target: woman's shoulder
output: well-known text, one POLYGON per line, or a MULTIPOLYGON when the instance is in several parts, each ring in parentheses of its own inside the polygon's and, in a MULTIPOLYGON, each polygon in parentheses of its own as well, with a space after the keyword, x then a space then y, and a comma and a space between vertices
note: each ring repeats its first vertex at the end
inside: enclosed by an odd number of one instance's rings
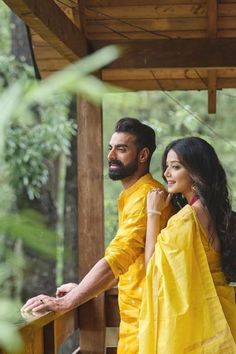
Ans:
POLYGON ((179 220, 192 219, 194 218, 193 210, 191 206, 187 204, 179 211, 170 218, 169 221, 173 221, 175 222, 179 220))
POLYGON ((196 230, 196 220, 194 216, 194 212, 191 206, 186 205, 177 213, 170 218, 167 225, 165 229, 162 230, 158 239, 159 243, 163 242, 168 244, 175 248, 182 249, 186 248, 192 241, 192 236, 196 230))

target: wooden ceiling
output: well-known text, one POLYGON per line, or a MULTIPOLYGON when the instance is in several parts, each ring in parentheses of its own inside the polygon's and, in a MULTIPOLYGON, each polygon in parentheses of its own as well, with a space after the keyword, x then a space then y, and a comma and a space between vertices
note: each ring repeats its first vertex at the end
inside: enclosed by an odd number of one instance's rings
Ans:
POLYGON ((42 77, 47 77, 51 73, 62 68, 71 62, 99 48, 112 43, 122 44, 126 49, 123 56, 108 67, 102 70, 102 79, 121 86, 136 90, 207 90, 209 99, 209 112, 214 112, 216 108, 216 90, 226 88, 236 88, 236 0, 95 0, 43 0, 4 0, 13 9, 31 29, 35 57, 42 77))

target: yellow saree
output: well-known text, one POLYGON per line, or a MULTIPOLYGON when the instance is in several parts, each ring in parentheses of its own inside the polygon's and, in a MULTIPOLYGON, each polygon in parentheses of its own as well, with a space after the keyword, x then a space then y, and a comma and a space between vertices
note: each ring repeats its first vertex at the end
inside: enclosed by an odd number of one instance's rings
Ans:
POLYGON ((234 289, 228 286, 220 269, 220 263, 219 254, 214 251, 208 243, 207 238, 199 223, 193 208, 188 205, 169 220, 167 227, 159 234, 154 254, 148 265, 145 289, 141 310, 139 333, 139 354, 180 354, 184 353, 199 354, 236 354, 236 309, 234 289))

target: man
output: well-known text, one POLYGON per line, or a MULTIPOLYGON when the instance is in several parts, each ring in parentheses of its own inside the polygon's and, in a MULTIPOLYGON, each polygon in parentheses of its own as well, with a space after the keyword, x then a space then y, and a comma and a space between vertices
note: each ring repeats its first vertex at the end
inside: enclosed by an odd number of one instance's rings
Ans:
MULTIPOLYGON (((151 157, 156 147, 154 130, 150 127, 133 118, 122 118, 116 124, 115 131, 110 140, 108 157, 110 178, 114 180, 121 180, 124 189, 121 193, 118 201, 119 221, 119 227, 115 237, 106 250, 104 258, 98 261, 95 265, 79 284, 65 284, 58 289, 57 296, 66 292, 65 296, 56 298, 40 295, 29 300, 23 307, 23 311, 33 310, 37 311, 43 309, 57 311, 66 310, 86 302, 112 286, 118 278, 119 305, 121 321, 120 326, 120 337, 118 347, 118 354, 130 353, 128 354, 138 354, 138 322, 145 275, 145 267, 144 254, 146 227, 146 194, 153 188, 164 188, 161 184, 153 179, 149 172, 149 168, 151 157)), ((161 216, 161 227, 165 226, 170 213, 170 209, 165 209, 161 216)))

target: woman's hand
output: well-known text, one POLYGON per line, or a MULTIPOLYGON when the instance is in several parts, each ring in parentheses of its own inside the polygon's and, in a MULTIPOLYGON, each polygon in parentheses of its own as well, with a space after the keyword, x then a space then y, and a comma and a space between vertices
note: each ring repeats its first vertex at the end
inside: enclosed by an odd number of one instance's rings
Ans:
POLYGON ((171 199, 171 194, 167 194, 166 192, 162 190, 157 188, 158 189, 153 189, 147 193, 147 213, 150 212, 157 213, 157 214, 162 212, 169 204, 171 199))

